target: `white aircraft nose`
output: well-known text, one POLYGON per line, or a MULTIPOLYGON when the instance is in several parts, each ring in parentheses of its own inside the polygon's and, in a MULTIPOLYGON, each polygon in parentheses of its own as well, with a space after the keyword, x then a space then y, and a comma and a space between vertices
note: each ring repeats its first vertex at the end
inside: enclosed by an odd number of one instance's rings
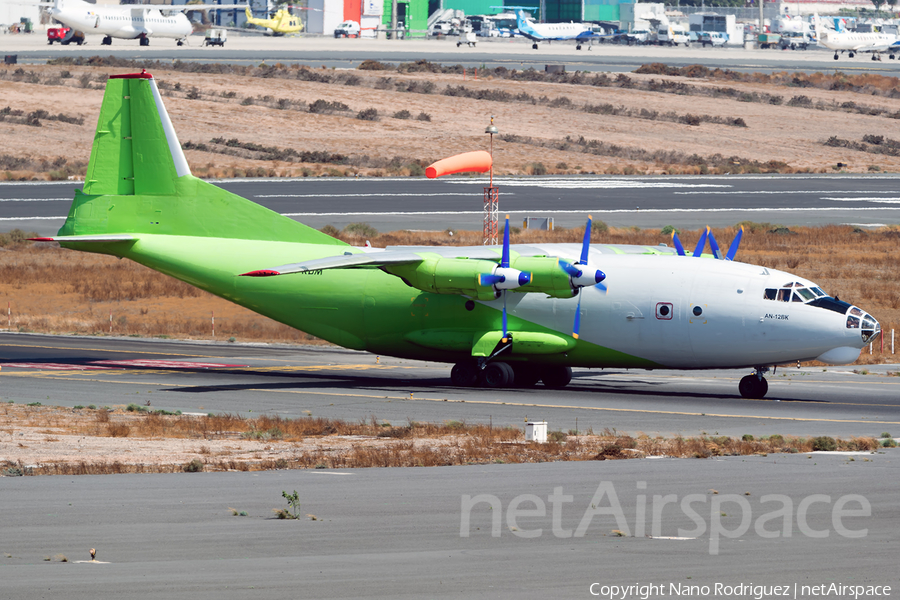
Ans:
POLYGON ((832 349, 818 356, 816 360, 824 363, 833 365, 844 364, 848 364, 856 361, 859 357, 861 349, 847 346, 832 349))

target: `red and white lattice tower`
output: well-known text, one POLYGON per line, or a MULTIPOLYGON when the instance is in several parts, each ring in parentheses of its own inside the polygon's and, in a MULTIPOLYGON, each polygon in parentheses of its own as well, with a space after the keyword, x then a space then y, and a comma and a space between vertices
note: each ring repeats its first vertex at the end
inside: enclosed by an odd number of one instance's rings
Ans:
MULTIPOLYGON (((498 231, 499 209, 498 203, 499 195, 499 189, 493 186, 493 160, 491 160, 490 174, 490 186, 484 188, 483 227, 483 245, 498 245, 498 231)), ((490 124, 484 131, 490 135, 490 149, 491 159, 493 155, 493 135, 498 133, 498 129, 493 124, 494 116, 492 115, 490 124)))

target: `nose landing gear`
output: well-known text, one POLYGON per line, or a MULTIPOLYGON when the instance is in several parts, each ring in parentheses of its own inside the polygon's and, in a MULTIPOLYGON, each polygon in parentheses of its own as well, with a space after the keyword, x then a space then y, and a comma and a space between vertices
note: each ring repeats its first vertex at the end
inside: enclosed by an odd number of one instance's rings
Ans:
POLYGON ((739 392, 743 398, 754 399, 760 399, 764 397, 768 390, 768 384, 763 375, 769 370, 768 367, 756 367, 754 373, 746 376, 741 379, 739 385, 739 392))

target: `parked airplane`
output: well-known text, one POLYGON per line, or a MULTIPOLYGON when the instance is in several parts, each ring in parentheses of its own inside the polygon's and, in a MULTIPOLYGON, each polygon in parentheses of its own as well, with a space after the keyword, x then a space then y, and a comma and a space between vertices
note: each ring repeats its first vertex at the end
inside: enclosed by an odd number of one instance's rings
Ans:
POLYGON ((823 26, 817 14, 814 17, 816 34, 819 45, 835 51, 834 60, 838 60, 839 53, 848 52, 848 57, 853 58, 857 52, 872 52, 872 60, 880 60, 880 53, 888 53, 890 59, 894 59, 900 48, 900 42, 896 35, 872 32, 863 33, 849 32, 840 32, 823 26))
POLYGON ((354 247, 192 176, 152 75, 144 72, 109 77, 82 192, 77 190, 66 221, 56 236, 37 240, 58 242, 65 248, 124 257, 184 281, 281 322, 344 347, 404 358, 454 363, 450 377, 453 385, 529 386, 541 381, 550 389, 568 385, 572 367, 662 369, 754 368, 739 384, 743 397, 762 398, 768 389, 764 374, 771 365, 816 359, 830 364, 856 361, 862 347, 881 334, 878 322, 859 308, 833 298, 810 280, 770 268, 734 262, 737 241, 723 257, 711 233, 705 234, 690 257, 675 236, 675 247, 590 245, 590 219, 581 244, 510 245, 508 219, 502 247, 354 247), (708 241, 717 260, 700 256, 708 241))
POLYGON ((244 7, 241 5, 228 6, 224 5, 102 5, 90 4, 81 0, 54 0, 53 5, 48 5, 47 12, 54 19, 76 30, 87 33, 104 34, 102 45, 111 45, 113 38, 133 39, 138 38, 141 46, 148 46, 150 37, 175 38, 180 47, 193 30, 193 25, 183 12, 190 11, 224 10, 244 7))
POLYGON ((299 17, 295 16, 287 9, 280 9, 275 12, 271 18, 254 18, 249 5, 246 5, 246 13, 247 23, 268 29, 272 35, 279 36, 301 32, 303 29, 303 25, 299 17))
POLYGON ((601 39, 604 36, 594 30, 594 26, 589 23, 537 23, 528 16, 523 8, 517 6, 515 10, 518 32, 534 42, 531 48, 538 49, 538 42, 544 41, 548 42, 555 41, 576 41, 576 50, 580 50, 583 42, 589 42, 601 39))

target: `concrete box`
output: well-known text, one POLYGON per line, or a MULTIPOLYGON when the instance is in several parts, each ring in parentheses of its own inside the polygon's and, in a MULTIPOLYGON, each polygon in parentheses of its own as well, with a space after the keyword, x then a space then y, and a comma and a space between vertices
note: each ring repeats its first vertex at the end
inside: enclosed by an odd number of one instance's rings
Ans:
POLYGON ((547 440, 547 422, 528 422, 526 425, 526 441, 533 441, 541 443, 545 443, 547 440))

